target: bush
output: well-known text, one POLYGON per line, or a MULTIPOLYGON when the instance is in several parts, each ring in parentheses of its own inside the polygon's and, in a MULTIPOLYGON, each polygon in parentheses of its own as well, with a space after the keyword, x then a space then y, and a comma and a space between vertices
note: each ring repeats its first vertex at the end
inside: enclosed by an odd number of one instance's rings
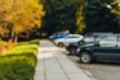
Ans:
POLYGON ((37 55, 38 49, 38 45, 34 44, 29 45, 31 44, 27 45, 16 46, 11 50, 5 53, 7 54, 22 54, 25 53, 23 54, 28 53, 34 53, 32 54, 37 55), (18 53, 16 53, 16 52, 17 52, 18 53))
POLYGON ((34 80, 33 77, 34 77, 35 69, 37 61, 36 55, 37 55, 39 41, 35 41, 37 40, 33 41, 19 43, 16 45, 15 45, 13 49, 6 52, 1 56, 0 57, 0 80, 34 80))
POLYGON ((39 44, 39 41, 41 40, 37 39, 35 40, 31 40, 30 43, 33 44, 39 44))
POLYGON ((0 80, 34 80, 33 78, 35 70, 36 63, 36 59, 35 55, 28 53, 29 54, 25 53, 27 54, 11 55, 1 56, 0 59, 0 80))
POLYGON ((0 46, 5 45, 7 45, 7 42, 0 40, 0 46))
POLYGON ((14 46, 14 47, 19 46, 20 46, 23 45, 21 46, 26 45, 30 45, 34 44, 39 45, 39 40, 37 39, 35 40, 28 41, 24 42, 21 42, 15 45, 14 46))

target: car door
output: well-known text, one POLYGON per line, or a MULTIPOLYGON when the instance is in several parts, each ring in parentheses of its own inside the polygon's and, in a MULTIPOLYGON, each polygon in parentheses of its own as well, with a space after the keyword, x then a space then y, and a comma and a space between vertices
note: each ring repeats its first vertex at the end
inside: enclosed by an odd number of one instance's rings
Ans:
POLYGON ((94 41, 94 35, 89 35, 85 36, 83 40, 84 40, 85 43, 89 43, 94 41))
POLYGON ((82 36, 75 35, 71 35, 67 37, 64 39, 65 44, 77 42, 82 39, 82 36))
POLYGON ((115 53, 116 51, 116 55, 119 60, 120 58, 120 35, 118 35, 117 40, 117 46, 115 50, 116 50, 115 53))
POLYGON ((117 46, 116 47, 117 43, 117 40, 116 35, 111 35, 113 36, 109 36, 99 42, 99 47, 96 47, 95 50, 94 54, 99 57, 109 57, 107 58, 111 57, 115 57, 114 58, 116 57, 115 50, 117 46))
POLYGON ((75 42, 77 38, 76 36, 69 36, 65 38, 65 41, 66 43, 75 42))

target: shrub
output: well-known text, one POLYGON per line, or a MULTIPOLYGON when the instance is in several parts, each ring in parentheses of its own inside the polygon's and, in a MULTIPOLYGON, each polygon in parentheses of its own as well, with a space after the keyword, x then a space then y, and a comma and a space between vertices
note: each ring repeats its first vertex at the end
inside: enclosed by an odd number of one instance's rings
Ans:
POLYGON ((7 42, 0 40, 0 46, 5 45, 7 45, 7 42))
POLYGON ((31 53, 27 53, 25 54, 21 54, 17 55, 13 54, 15 55, 9 55, 1 56, 0 59, 0 80, 33 80, 33 76, 35 71, 36 62, 36 58, 35 55, 34 55, 31 53))
POLYGON ((37 39, 35 40, 31 40, 30 43, 33 44, 39 44, 39 41, 41 40, 37 39))
POLYGON ((37 55, 39 41, 33 40, 33 41, 18 43, 18 44, 14 46, 12 50, 7 51, 0 56, 0 80, 34 80, 33 77, 34 77, 35 69, 37 61, 36 55, 37 55))
POLYGON ((15 45, 14 46, 14 47, 24 45, 30 45, 34 44, 39 45, 39 40, 37 39, 35 40, 28 41, 24 42, 21 42, 15 45))

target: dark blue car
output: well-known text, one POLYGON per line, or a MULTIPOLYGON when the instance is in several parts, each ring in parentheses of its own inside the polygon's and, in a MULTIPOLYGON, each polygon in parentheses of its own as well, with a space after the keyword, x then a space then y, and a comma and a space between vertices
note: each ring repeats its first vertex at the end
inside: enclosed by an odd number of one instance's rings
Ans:
POLYGON ((83 45, 79 47, 80 51, 79 50, 80 61, 83 63, 89 63, 97 59, 97 58, 102 59, 107 59, 111 60, 115 59, 116 60, 120 59, 120 34, 113 34, 115 35, 111 35, 96 43, 91 43, 83 45))

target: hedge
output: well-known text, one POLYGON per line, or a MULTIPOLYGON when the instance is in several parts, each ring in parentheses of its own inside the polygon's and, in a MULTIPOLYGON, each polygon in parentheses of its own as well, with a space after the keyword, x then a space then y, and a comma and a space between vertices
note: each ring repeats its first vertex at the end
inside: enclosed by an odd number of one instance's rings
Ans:
POLYGON ((38 42, 31 43, 31 41, 25 43, 29 43, 30 44, 20 45, 20 43, 18 47, 18 45, 16 46, 11 50, 6 52, 5 55, 0 56, 0 80, 34 80, 35 66, 36 68, 37 59, 36 57, 38 49, 38 42))
POLYGON ((7 45, 7 42, 0 40, 0 46, 5 45, 7 45))
POLYGON ((39 39, 35 39, 37 40, 25 41, 27 42, 21 42, 13 46, 16 46, 14 47, 24 45, 35 44, 39 45, 39 39))

